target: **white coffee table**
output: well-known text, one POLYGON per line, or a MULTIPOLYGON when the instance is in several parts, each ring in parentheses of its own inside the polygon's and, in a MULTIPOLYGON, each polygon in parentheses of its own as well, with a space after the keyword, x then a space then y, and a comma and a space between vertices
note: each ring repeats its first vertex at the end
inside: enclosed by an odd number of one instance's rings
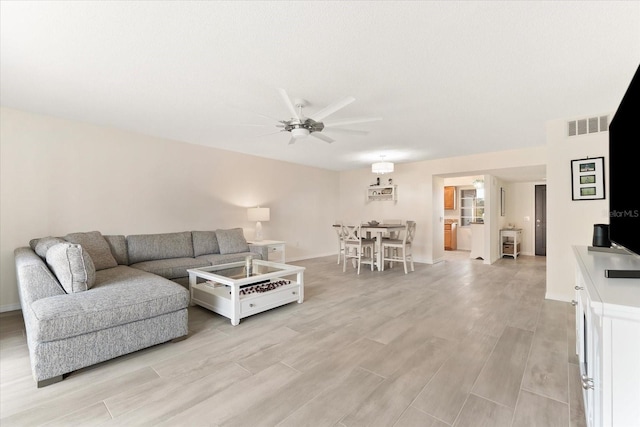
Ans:
POLYGON ((244 261, 199 268, 189 269, 189 288, 191 296, 191 304, 197 304, 230 319, 233 326, 239 325, 240 319, 296 301, 301 304, 304 299, 304 280, 303 276, 305 268, 286 264, 260 260, 253 260, 252 274, 248 275, 244 261))

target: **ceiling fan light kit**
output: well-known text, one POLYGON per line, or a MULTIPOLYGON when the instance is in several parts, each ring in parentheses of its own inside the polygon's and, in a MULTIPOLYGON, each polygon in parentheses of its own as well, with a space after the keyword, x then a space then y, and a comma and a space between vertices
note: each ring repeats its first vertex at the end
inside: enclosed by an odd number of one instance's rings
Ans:
POLYGON ((310 130, 306 128, 302 127, 299 127, 291 129, 291 133, 293 137, 294 138, 298 139, 299 138, 305 138, 310 134, 310 130))

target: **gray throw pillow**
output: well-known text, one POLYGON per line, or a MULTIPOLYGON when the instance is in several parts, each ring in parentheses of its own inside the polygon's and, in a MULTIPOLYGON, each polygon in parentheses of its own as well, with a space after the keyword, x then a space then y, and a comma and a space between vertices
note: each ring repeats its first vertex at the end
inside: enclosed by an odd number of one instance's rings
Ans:
POLYGON ((56 244, 65 242, 65 240, 61 238, 49 236, 40 239, 39 238, 37 242, 34 249, 37 254, 43 259, 46 259, 46 254, 49 248, 56 244))
POLYGON ((216 230, 216 235, 220 251, 220 254, 230 254, 235 253, 248 252, 249 248, 246 240, 244 236, 242 228, 235 228, 233 229, 228 229, 224 230, 222 229, 216 230))
POLYGON ((65 236, 65 240, 72 243, 81 245, 85 251, 89 254, 94 264, 97 271, 109 268, 116 267, 118 264, 113 255, 107 241, 99 231, 90 232, 72 233, 65 236))
POLYGON ((193 231, 192 234, 194 250, 194 256, 198 256, 208 254, 219 254, 220 250, 218 242, 215 231, 193 231))
POLYGON ((91 288, 95 282, 95 268, 91 258, 87 252, 79 245, 67 242, 56 244, 50 247, 46 254, 46 261, 49 266, 56 276, 63 288, 68 294, 72 293, 85 291, 91 288))

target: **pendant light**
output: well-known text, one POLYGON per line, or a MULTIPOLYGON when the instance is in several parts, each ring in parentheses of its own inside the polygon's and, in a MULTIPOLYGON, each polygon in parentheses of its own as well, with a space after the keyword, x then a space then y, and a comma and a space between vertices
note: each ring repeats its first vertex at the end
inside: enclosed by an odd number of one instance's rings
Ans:
POLYGON ((391 173, 394 171, 394 163, 384 161, 384 155, 381 156, 381 160, 382 161, 373 163, 371 167, 372 173, 380 174, 391 173))

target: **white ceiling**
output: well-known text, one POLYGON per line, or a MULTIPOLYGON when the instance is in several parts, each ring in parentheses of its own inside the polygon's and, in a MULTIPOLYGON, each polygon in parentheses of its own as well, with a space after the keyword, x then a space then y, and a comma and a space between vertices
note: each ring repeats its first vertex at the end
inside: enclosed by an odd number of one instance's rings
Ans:
POLYGON ((407 162, 544 145, 546 120, 613 113, 640 62, 640 1, 503 2, 499 1, 294 1, 219 1, 213 2, 132 1, 100 2, 78 1, 1 1, 0 98, 3 106, 120 128, 147 134, 338 171, 367 167, 382 156, 392 162, 407 162), (264 134, 278 131, 275 121, 291 118, 275 88, 284 88, 292 98, 303 98, 311 104, 303 110, 309 114, 349 95, 357 100, 324 120, 380 116, 384 120, 347 127, 371 132, 367 136, 322 131, 336 140, 332 145, 311 137, 289 146, 289 133, 264 134))

